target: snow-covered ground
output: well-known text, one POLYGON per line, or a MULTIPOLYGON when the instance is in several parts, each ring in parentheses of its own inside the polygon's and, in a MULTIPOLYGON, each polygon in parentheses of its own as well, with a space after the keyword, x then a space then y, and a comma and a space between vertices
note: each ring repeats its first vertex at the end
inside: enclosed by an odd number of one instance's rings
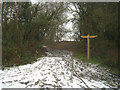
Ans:
POLYGON ((0 70, 0 76, 1 74, 0 80, 1 84, 0 88, 48 88, 46 87, 53 88, 58 88, 56 87, 63 88, 103 88, 117 88, 117 81, 114 80, 117 80, 117 76, 112 75, 109 73, 107 72, 110 71, 104 68, 96 66, 98 65, 94 65, 87 63, 79 62, 75 59, 72 59, 71 55, 67 53, 69 53, 70 52, 62 51, 62 53, 65 52, 68 54, 63 53, 65 54, 59 56, 60 53, 61 55, 61 51, 57 50, 54 51, 54 55, 53 52, 52 54, 53 50, 47 50, 49 51, 48 56, 40 58, 38 58, 37 62, 32 63, 34 64, 29 64, 15 67, 9 68, 4 69, 6 70, 0 70), (72 62, 71 60, 73 60, 73 64, 72 62), (110 76, 114 76, 113 78, 110 76), (73 65, 73 67, 72 68, 72 63, 73 65))

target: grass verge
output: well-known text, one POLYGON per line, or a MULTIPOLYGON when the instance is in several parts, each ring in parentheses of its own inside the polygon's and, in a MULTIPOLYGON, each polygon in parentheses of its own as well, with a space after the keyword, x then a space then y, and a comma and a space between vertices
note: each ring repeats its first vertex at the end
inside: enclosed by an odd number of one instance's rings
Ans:
POLYGON ((78 59, 83 61, 84 62, 95 64, 99 65, 100 66, 104 67, 111 70, 110 71, 110 72, 120 75, 120 70, 117 68, 108 66, 104 63, 106 63, 104 59, 103 61, 103 58, 91 58, 88 60, 86 55, 84 54, 75 54, 74 52, 74 57, 78 59))

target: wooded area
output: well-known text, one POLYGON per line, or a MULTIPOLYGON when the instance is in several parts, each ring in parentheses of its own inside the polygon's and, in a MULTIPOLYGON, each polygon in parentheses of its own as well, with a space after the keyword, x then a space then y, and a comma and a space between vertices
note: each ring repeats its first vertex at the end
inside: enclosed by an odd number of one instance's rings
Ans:
MULTIPOLYGON (((80 36, 81 35, 86 35, 88 34, 93 35, 97 35, 99 36, 95 39, 92 39, 91 42, 91 50, 93 57, 101 58, 102 62, 108 66, 113 67, 119 67, 118 60, 118 3, 101 3, 95 2, 97 3, 74 3, 75 8, 77 8, 76 11, 72 10, 72 11, 77 13, 78 15, 74 14, 75 18, 73 19, 74 23, 74 27, 78 30, 79 33, 77 34, 76 34, 78 38, 76 39, 81 39, 80 36), (80 32, 82 34, 79 34, 80 32)), ((83 42, 83 44, 85 40, 85 44, 86 43, 85 39, 83 42)))
MULTIPOLYGON (((61 25, 66 22, 65 19, 66 18, 65 15, 64 16, 66 10, 67 4, 61 3, 42 3, 34 4, 34 5, 30 2, 31 3, 26 2, 20 3, 18 2, 15 6, 15 3, 9 2, 4 2, 2 6, 2 21, 3 39, 3 64, 6 65, 11 62, 13 65, 15 62, 20 63, 20 60, 24 58, 28 60, 29 60, 32 54, 32 56, 35 54, 36 50, 40 49, 40 53, 44 52, 41 50, 42 42, 52 42, 56 39, 57 40, 61 37, 63 32, 64 27, 61 25)), ((23 60, 22 63, 26 62, 28 62, 23 60)))
POLYGON ((118 61, 118 3, 97 3, 99 2, 93 3, 88 3, 90 2, 83 3, 79 2, 71 3, 49 2, 33 4, 30 2, 17 2, 16 5, 12 2, 4 2, 2 5, 2 49, 3 55, 2 62, 3 60, 3 65, 8 66, 13 66, 14 64, 18 65, 23 64, 30 63, 36 60, 35 58, 39 57, 43 55, 44 55, 44 50, 41 45, 47 44, 51 44, 55 43, 54 41, 60 42, 58 41, 65 35, 67 31, 64 26, 66 23, 71 22, 73 23, 73 31, 76 30, 76 32, 74 35, 76 41, 78 41, 77 46, 80 45, 80 49, 78 48, 74 50, 78 50, 77 55, 81 54, 86 52, 86 40, 83 39, 79 36, 88 34, 93 35, 98 35, 97 39, 92 39, 91 42, 91 55, 92 59, 93 57, 97 59, 103 60, 102 62, 106 65, 110 67, 116 68, 120 68, 118 61), (68 19, 66 14, 68 11, 72 13, 74 17, 72 19, 68 19), (74 6, 74 9, 70 6, 74 6))

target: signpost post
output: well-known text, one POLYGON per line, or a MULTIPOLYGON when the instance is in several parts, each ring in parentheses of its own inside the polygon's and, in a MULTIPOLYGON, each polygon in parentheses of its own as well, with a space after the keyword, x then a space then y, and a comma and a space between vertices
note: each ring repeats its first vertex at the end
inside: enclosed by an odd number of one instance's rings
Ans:
POLYGON ((90 58, 90 38, 94 38, 98 36, 97 35, 93 36, 90 36, 89 34, 86 36, 80 36, 83 38, 87 38, 87 57, 88 61, 90 58))

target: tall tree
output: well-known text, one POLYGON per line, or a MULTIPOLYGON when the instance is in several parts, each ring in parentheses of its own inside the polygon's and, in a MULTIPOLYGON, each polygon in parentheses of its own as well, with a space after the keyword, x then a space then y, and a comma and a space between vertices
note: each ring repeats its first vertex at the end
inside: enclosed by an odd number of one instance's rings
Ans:
POLYGON ((59 35, 57 33, 62 33, 61 32, 63 28, 64 27, 61 27, 64 22, 65 24, 65 18, 66 20, 65 13, 67 9, 67 4, 65 3, 45 3, 38 3, 33 5, 33 4, 29 2, 13 3, 7 3, 7 2, 3 4, 2 13, 3 11, 3 20, 2 18, 3 24, 3 31, 4 37, 3 35, 4 42, 2 43, 8 42, 12 42, 17 45, 19 45, 21 46, 27 42, 40 42, 44 40, 53 41, 54 41, 57 36, 58 39, 58 36, 60 37, 60 34, 59 35), (18 27, 19 25, 19 29, 18 27), (7 33, 6 31, 7 29, 7 33), (9 32, 9 36, 8 34, 9 32))
POLYGON ((117 40, 117 32, 118 22, 117 24, 118 16, 118 3, 91 3, 87 2, 89 3, 73 3, 74 6, 76 10, 71 10, 76 13, 73 15, 75 16, 74 21, 74 25, 78 30, 80 33, 79 35, 78 33, 78 37, 80 37, 80 34, 82 35, 90 33, 88 34, 98 34, 100 38, 99 39, 101 38, 102 40, 102 38, 110 40, 115 40, 113 39, 117 40))

